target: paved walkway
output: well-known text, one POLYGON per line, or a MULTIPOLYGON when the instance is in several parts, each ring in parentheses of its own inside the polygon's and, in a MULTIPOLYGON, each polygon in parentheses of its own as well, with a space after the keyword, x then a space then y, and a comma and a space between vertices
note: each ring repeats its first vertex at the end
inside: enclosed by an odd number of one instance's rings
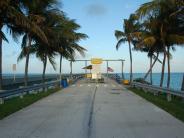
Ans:
POLYGON ((0 138, 184 138, 184 123, 176 119, 164 111, 131 92, 109 79, 108 82, 104 84, 89 84, 82 81, 50 96, 41 100, 26 108, 0 121, 0 138))

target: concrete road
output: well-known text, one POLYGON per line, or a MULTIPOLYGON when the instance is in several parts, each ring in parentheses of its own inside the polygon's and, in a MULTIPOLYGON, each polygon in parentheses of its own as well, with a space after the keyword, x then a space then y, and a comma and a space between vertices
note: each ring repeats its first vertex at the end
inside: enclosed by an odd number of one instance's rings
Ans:
POLYGON ((183 138, 184 136, 184 123, 183 123, 159 108, 124 88, 111 80, 109 80, 104 84, 90 84, 83 81, 78 82, 78 83, 39 101, 32 105, 0 121, 0 138, 183 138))

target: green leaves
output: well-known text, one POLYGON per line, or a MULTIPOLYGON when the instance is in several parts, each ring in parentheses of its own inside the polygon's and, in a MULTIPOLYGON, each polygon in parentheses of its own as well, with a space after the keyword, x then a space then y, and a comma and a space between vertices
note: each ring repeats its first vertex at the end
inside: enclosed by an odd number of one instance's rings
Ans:
POLYGON ((1 30, 0 32, 0 36, 4 41, 8 42, 8 40, 5 35, 1 30))

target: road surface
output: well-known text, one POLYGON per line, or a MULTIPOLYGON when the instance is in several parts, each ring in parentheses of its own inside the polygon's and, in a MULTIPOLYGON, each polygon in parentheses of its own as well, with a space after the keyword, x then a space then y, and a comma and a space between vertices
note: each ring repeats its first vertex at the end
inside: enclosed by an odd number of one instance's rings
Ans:
POLYGON ((72 86, 49 96, 11 115, 0 121, 0 138, 184 138, 184 124, 166 112, 129 91, 122 86, 111 80, 109 80, 103 84, 87 83, 83 80, 72 86))

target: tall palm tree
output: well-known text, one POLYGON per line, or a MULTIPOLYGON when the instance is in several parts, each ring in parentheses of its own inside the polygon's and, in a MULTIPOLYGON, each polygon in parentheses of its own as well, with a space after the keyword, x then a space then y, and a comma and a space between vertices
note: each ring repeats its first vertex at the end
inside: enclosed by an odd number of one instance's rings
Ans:
MULTIPOLYGON (((159 34, 159 30, 157 29, 159 24, 152 18, 154 17, 150 17, 139 26, 141 26, 140 31, 138 36, 133 36, 138 38, 135 44, 134 49, 140 51, 148 53, 148 57, 150 58, 150 67, 147 73, 145 74, 144 79, 145 81, 148 76, 150 73, 150 80, 152 77, 152 69, 156 62, 159 61, 161 64, 161 62, 158 57, 159 57, 159 53, 161 53, 163 52, 162 48, 161 41, 159 34), (152 58, 154 58, 153 64, 152 62, 152 58), (155 54, 156 52, 156 56, 155 54)), ((152 80, 149 81, 152 82, 152 80)))
POLYGON ((74 61, 75 59, 75 55, 78 51, 80 54, 80 55, 84 56, 84 51, 85 53, 86 49, 79 45, 78 42, 83 39, 86 39, 88 37, 87 35, 82 33, 78 33, 77 30, 81 27, 73 20, 71 20, 67 18, 61 22, 60 27, 61 27, 59 31, 60 34, 58 40, 59 38, 58 48, 58 52, 60 56, 60 70, 59 68, 60 80, 62 77, 61 71, 62 65, 62 61, 63 57, 68 60, 70 60, 74 61))
POLYGON ((33 33, 37 34, 41 34, 40 30, 26 18, 22 10, 20 4, 21 6, 22 2, 18 0, 1 0, 0 3, 0 37, 0 89, 2 89, 2 42, 3 40, 8 41, 6 38, 5 34, 2 32, 2 28, 5 26, 12 30, 13 31, 15 31, 15 28, 19 30, 28 30, 32 32, 33 33))
MULTIPOLYGON (((46 17, 45 16, 47 11, 52 9, 55 7, 52 5, 56 4, 56 1, 54 0, 35 0, 29 1, 23 0, 24 7, 27 17, 32 24, 36 24, 40 29, 44 22, 46 17)), ((26 58, 25 69, 25 73, 24 80, 25 86, 27 86, 28 78, 28 69, 29 61, 30 51, 32 44, 33 41, 35 41, 35 39, 39 39, 38 37, 33 34, 28 31, 27 33, 26 31, 24 37, 23 35, 22 43, 22 47, 26 47, 26 58)), ((42 31, 44 35, 43 35, 45 39, 41 39, 42 43, 43 43, 47 44, 48 42, 47 38, 44 33, 42 29, 41 31, 42 31)))
POLYGON ((124 26, 123 24, 124 31, 115 30, 117 31, 115 31, 115 35, 118 41, 116 45, 116 49, 118 50, 122 43, 128 42, 129 47, 130 63, 130 83, 131 83, 133 79, 132 68, 132 52, 131 43, 133 43, 133 34, 136 32, 138 32, 139 26, 137 22, 136 23, 137 19, 136 16, 133 14, 131 14, 129 18, 130 19, 124 19, 124 26))
POLYGON ((181 34, 181 30, 183 27, 183 19, 182 17, 183 9, 181 4, 178 4, 178 2, 174 0, 153 0, 153 1, 143 4, 137 11, 137 13, 141 16, 139 17, 144 17, 143 20, 147 20, 147 17, 151 16, 155 18, 155 20, 157 20, 158 27, 160 31, 159 35, 161 40, 162 47, 164 55, 162 67, 162 71, 160 84, 161 88, 163 86, 164 74, 166 58, 167 58, 168 62, 168 71, 167 88, 171 87, 170 86, 170 57, 169 59, 170 51, 170 47, 171 47, 176 44, 180 45, 184 43, 184 37, 182 33, 181 34), (175 26, 172 25, 175 24, 175 26))

